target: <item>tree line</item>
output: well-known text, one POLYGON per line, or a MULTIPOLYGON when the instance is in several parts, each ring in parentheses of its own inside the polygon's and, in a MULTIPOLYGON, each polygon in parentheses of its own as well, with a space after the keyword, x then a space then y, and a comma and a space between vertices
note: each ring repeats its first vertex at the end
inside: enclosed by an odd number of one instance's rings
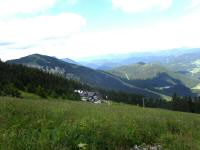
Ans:
POLYGON ((130 94, 126 93, 113 91, 109 91, 106 95, 109 95, 109 99, 111 99, 114 101, 119 102, 123 102, 129 104, 133 104, 142 107, 159 108, 171 110, 176 111, 186 112, 195 113, 200 113, 200 97, 196 96, 197 97, 185 96, 178 96, 175 92, 172 96, 172 100, 170 101, 168 101, 164 99, 159 98, 145 97, 141 95, 130 94))

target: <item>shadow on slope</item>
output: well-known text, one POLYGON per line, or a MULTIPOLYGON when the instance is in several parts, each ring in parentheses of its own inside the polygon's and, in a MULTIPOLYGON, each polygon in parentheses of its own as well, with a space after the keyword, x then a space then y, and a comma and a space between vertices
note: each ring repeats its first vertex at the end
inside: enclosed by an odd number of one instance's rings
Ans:
POLYGON ((180 80, 176 79, 173 78, 166 73, 159 73, 157 76, 151 79, 141 80, 142 79, 136 80, 129 80, 125 81, 127 82, 138 87, 145 88, 155 91, 159 92, 160 93, 165 94, 169 96, 171 96, 175 93, 182 96, 187 96, 194 95, 196 94, 192 93, 191 89, 185 86, 180 80))

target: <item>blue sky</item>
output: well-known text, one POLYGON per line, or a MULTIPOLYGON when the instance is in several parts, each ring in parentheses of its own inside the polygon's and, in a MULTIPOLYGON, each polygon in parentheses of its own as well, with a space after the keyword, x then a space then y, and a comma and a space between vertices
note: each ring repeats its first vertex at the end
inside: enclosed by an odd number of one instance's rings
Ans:
POLYGON ((185 47, 200 47, 200 18, 200 0, 187 0, 183 1, 179 0, 0 0, 0 58, 3 60, 17 58, 34 53, 38 53, 63 58, 67 57, 74 59, 90 56, 121 53, 154 51, 185 47))

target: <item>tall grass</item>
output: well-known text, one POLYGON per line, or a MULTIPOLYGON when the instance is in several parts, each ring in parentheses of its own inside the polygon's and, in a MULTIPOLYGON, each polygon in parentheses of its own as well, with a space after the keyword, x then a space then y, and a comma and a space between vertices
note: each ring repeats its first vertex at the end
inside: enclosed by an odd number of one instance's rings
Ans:
POLYGON ((196 150, 200 149, 200 115, 175 112, 157 109, 152 109, 142 108, 135 106, 113 103, 110 105, 105 104, 99 105, 88 103, 70 101, 48 100, 25 100, 10 98, 4 98, 0 97, 0 149, 11 150, 51 150, 86 149, 99 150, 125 149, 129 149, 135 145, 141 145, 145 143, 149 145, 153 144, 162 145, 163 149, 178 150, 196 150))

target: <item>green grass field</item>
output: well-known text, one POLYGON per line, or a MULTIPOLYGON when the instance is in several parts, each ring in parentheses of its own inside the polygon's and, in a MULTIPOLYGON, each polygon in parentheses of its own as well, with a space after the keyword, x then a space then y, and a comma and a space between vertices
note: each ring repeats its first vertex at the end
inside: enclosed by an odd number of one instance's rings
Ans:
POLYGON ((165 149, 172 150, 200 150, 200 115, 194 114, 176 112, 157 109, 150 109, 129 105, 113 103, 110 105, 107 104, 97 105, 89 103, 70 101, 53 100, 19 99, 3 97, 0 97, 0 149, 5 150, 60 150, 81 149, 102 150, 106 149, 111 150, 124 150, 129 149, 135 145, 149 145, 153 144, 160 145, 165 149))

